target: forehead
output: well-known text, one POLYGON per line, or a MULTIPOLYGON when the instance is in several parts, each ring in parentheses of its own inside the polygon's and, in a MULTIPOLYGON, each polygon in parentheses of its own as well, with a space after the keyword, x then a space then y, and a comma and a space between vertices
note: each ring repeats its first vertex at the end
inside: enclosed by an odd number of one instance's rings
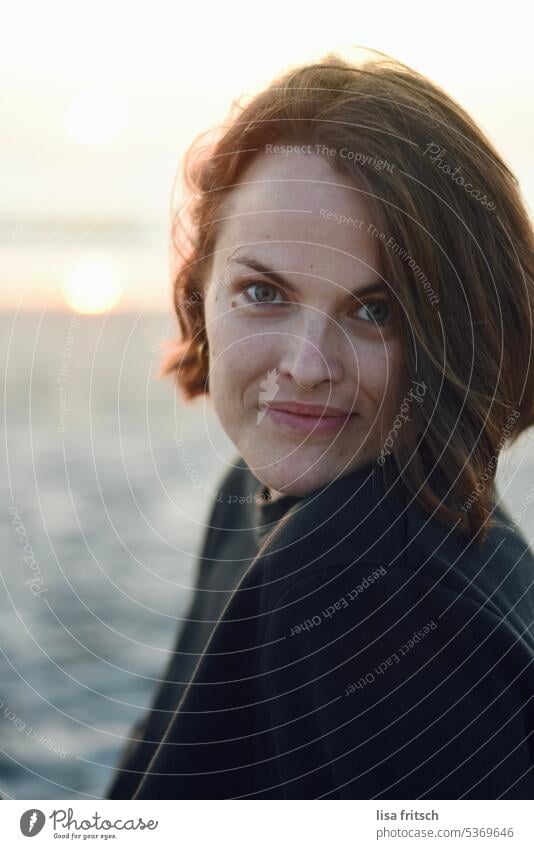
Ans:
POLYGON ((263 153, 253 159, 225 200, 220 228, 215 245, 215 264, 221 270, 240 246, 247 246, 246 252, 280 269, 297 272, 313 269, 313 274, 329 278, 348 277, 353 283, 364 278, 368 280, 371 272, 378 269, 378 245, 376 236, 370 235, 371 213, 365 194, 351 178, 335 172, 326 159, 315 154, 272 155, 263 153))

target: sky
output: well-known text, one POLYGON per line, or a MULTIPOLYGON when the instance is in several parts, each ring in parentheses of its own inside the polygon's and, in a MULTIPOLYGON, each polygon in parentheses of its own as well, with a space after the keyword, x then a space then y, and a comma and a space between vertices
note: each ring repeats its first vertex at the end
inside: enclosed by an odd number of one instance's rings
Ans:
POLYGON ((516 0, 495 8, 483 2, 435 4, 423 2, 337 2, 333 5, 275 2, 264 5, 238 2, 214 5, 195 3, 186 8, 181 3, 51 2, 19 2, 5 6, 0 34, 0 177, 3 190, 0 194, 0 310, 169 311, 171 303, 169 264, 169 225, 171 204, 182 201, 172 188, 185 151, 197 134, 224 121, 234 99, 254 94, 289 67, 333 51, 350 56, 358 44, 386 52, 434 80, 465 107, 491 139, 518 178, 530 210, 534 209, 534 112, 532 108, 534 69, 527 5, 516 0))

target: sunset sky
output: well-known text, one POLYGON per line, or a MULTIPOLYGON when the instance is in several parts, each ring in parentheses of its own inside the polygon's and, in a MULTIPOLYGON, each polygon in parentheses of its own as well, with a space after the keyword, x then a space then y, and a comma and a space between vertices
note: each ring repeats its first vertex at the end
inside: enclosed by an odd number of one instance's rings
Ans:
POLYGON ((0 222, 2 284, 0 291, 0 309, 167 310, 170 303, 167 236, 172 184, 185 149, 199 132, 223 121, 234 99, 256 92, 287 67, 334 50, 346 55, 355 43, 390 53, 433 79, 469 110, 517 175, 530 208, 534 208, 534 114, 531 106, 534 77, 530 27, 522 18, 523 3, 509 2, 496 13, 488 4, 406 2, 311 4, 192 3, 185 13, 179 3, 72 2, 10 3, 4 11, 0 37, 0 108, 2 112, 0 222))

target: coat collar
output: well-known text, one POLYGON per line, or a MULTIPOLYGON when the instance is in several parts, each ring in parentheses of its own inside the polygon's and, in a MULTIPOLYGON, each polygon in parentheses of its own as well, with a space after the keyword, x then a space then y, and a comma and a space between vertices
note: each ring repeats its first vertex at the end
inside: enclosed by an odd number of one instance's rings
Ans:
MULTIPOLYGON (((287 569, 289 562, 294 573, 332 563, 350 563, 361 557, 370 562, 382 563, 386 554, 398 562, 402 558, 406 543, 406 495, 402 480, 392 460, 388 460, 390 474, 386 477, 384 468, 375 461, 368 462, 344 476, 339 477, 301 498, 285 496, 273 502, 257 500, 255 507, 256 520, 261 547, 258 554, 267 572, 287 569)), ((264 488, 260 486, 257 491, 261 493, 264 488)))
POLYGON ((260 482, 256 480, 253 515, 254 525, 253 531, 258 544, 261 545, 266 537, 286 512, 294 505, 302 501, 302 497, 288 495, 284 495, 274 500, 270 498, 267 487, 260 482))
POLYGON ((336 478, 305 496, 284 495, 273 501, 268 496, 267 487, 252 476, 255 481, 253 508, 254 532, 257 542, 261 545, 276 527, 281 519, 289 512, 298 518, 299 534, 305 529, 313 530, 325 526, 324 534, 328 532, 328 525, 352 524, 358 515, 362 516, 376 508, 372 521, 376 524, 385 511, 397 513, 400 506, 404 506, 404 500, 400 495, 401 483, 395 471, 393 460, 387 459, 390 475, 394 483, 390 490, 384 487, 384 469, 375 461, 369 461, 345 475, 336 478))

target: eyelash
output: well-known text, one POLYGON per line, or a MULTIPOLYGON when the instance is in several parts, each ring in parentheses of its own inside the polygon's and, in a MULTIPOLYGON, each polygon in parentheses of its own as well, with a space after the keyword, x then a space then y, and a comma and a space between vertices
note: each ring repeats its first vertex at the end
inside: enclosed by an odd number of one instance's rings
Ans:
MULTIPOLYGON (((271 288, 278 293, 282 294, 280 289, 275 284, 259 280, 256 281, 245 283, 240 286, 240 290, 248 299, 249 297, 246 291, 248 289, 259 286, 265 286, 271 288)), ((260 306, 258 307, 278 305, 288 302, 278 302, 268 301, 262 302, 250 300, 247 302, 253 306, 260 306)), ((363 304, 356 309, 359 310, 364 308, 369 304, 378 304, 382 305, 387 303, 386 299, 369 299, 363 304)), ((386 326, 390 324, 392 320, 391 317, 382 321, 371 320, 365 323, 373 324, 374 323, 380 326, 386 326)))

